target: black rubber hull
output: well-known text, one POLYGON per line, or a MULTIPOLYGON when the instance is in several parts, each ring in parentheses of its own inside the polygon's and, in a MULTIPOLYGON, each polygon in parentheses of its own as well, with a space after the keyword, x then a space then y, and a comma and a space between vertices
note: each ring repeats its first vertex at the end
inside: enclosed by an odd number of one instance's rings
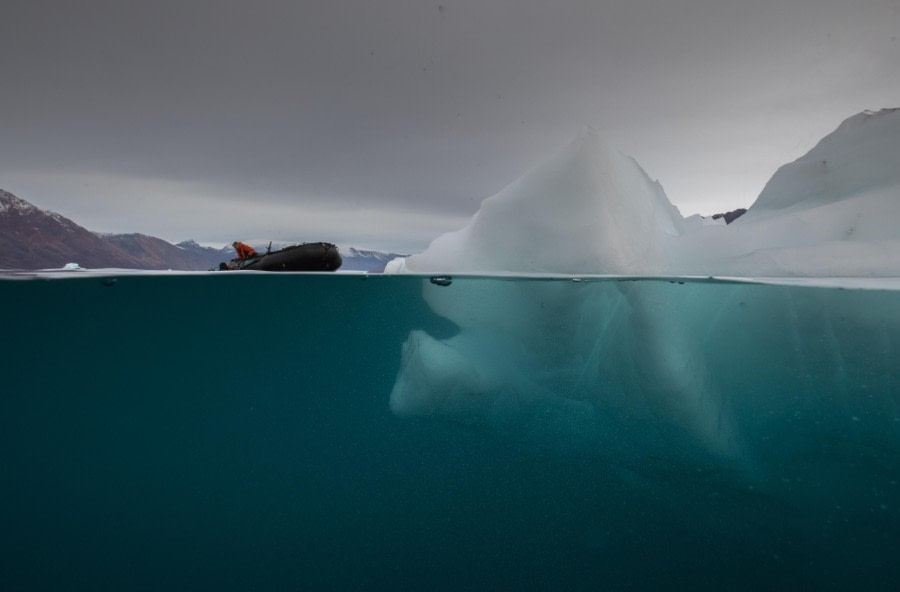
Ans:
POLYGON ((244 262, 236 262, 235 268, 248 270, 293 272, 334 271, 341 267, 342 259, 336 246, 332 244, 318 242, 288 247, 244 262))

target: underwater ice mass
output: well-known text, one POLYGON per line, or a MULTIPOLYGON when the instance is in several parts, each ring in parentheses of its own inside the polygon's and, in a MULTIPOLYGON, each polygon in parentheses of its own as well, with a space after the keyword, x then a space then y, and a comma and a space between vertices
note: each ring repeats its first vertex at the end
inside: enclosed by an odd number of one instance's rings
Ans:
POLYGON ((900 306, 882 292, 825 291, 808 288, 762 291, 750 285, 723 287, 678 276, 802 277, 801 285, 814 286, 825 278, 870 278, 869 289, 888 286, 877 278, 900 276, 900 109, 854 115, 800 159, 779 169, 747 213, 726 227, 694 217, 684 218, 635 160, 609 147, 595 130, 586 129, 556 157, 488 199, 466 227, 438 238, 421 254, 390 263, 387 273, 574 275, 573 284, 465 281, 443 286, 423 280, 423 296, 434 312, 459 326, 459 334, 444 340, 413 330, 403 346, 402 365, 389 400, 396 415, 438 417, 487 426, 526 445, 630 459, 667 457, 727 467, 749 477, 765 479, 767 462, 797 454, 824 434, 850 426, 864 437, 896 447, 900 426, 900 306), (772 430, 792 433, 790 449, 766 447, 772 430), (637 276, 617 281, 599 281, 590 274, 637 276), (668 282, 639 280, 641 276, 679 278, 668 282), (806 411, 800 416, 792 402, 799 401, 806 411))

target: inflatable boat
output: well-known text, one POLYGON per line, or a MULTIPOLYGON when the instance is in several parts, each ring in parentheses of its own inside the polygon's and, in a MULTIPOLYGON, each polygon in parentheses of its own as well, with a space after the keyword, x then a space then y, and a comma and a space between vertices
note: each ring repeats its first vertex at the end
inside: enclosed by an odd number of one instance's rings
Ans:
POLYGON ((286 247, 280 250, 268 252, 244 259, 233 259, 227 264, 223 262, 219 265, 219 270, 246 270, 269 271, 301 272, 320 271, 334 271, 341 267, 342 260, 337 247, 332 243, 316 242, 286 247))

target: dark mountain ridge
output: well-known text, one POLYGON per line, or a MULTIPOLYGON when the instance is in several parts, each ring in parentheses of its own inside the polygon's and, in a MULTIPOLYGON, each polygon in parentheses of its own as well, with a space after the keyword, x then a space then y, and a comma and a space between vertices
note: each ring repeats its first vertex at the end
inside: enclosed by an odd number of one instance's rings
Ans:
POLYGON ((65 217, 55 213, 42 210, 8 192, 0 190, 0 269, 30 269, 59 268, 70 262, 76 262, 87 267, 136 267, 139 263, 136 259, 65 217))
POLYGON ((77 263, 84 268, 117 268, 159 270, 208 270, 228 257, 228 252, 201 246, 190 240, 176 246, 161 239, 141 234, 96 234, 59 214, 41 209, 0 188, 0 269, 20 270, 53 269, 61 268, 69 263, 77 263))

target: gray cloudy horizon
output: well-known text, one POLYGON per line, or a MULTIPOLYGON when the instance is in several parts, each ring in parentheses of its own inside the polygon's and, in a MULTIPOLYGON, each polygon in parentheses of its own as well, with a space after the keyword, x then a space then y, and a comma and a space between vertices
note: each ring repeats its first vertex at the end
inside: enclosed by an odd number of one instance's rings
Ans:
POLYGON ((613 146, 635 158, 686 216, 749 206, 778 167, 802 155, 843 120, 863 110, 900 106, 900 0, 761 0, 753 3, 724 0, 516 1, 512 0, 368 1, 207 0, 138 2, 123 0, 64 1, 6 0, 0 12, 0 187, 99 232, 141 232, 174 241, 189 239, 223 244, 235 239, 325 240, 357 246, 416 252, 438 235, 464 225, 483 200, 559 150, 586 124, 601 130, 613 146))

